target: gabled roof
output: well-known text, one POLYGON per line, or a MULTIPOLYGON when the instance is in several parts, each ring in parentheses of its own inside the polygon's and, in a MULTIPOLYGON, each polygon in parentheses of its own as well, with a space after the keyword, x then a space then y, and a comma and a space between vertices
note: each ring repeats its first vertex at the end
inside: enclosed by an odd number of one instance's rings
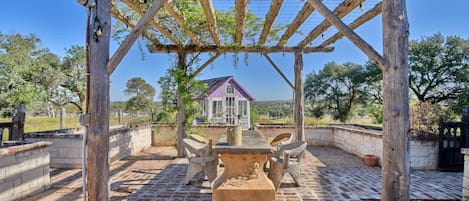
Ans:
POLYGON ((224 76, 226 77, 221 77, 204 80, 201 81, 207 84, 207 91, 205 95, 200 95, 196 98, 198 99, 206 97, 204 96, 206 95, 208 96, 220 87, 224 85, 225 83, 230 82, 235 85, 233 86, 243 95, 251 101, 255 99, 235 80, 233 76, 224 76))

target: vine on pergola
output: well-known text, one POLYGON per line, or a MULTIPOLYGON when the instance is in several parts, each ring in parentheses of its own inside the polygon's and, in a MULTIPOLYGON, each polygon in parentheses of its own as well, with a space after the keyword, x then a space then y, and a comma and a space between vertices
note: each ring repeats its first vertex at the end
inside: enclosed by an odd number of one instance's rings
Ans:
MULTIPOLYGON (((246 11, 242 34, 243 39, 240 43, 236 22, 236 8, 232 7, 226 11, 213 10, 217 21, 217 37, 212 37, 209 26, 200 1, 186 0, 180 1, 168 1, 153 19, 153 25, 158 24, 158 26, 147 26, 146 30, 142 33, 142 37, 147 39, 147 46, 152 46, 162 44, 173 44, 181 46, 189 45, 222 44, 235 47, 245 42, 252 47, 258 42, 258 34, 263 28, 264 20, 256 16, 252 13, 246 11), (172 30, 167 32, 165 35, 165 30, 172 30)), ((174 65, 169 68, 166 77, 160 80, 160 84, 170 85, 162 88, 174 86, 176 90, 173 95, 163 94, 163 102, 167 112, 178 111, 178 116, 177 120, 178 130, 177 141, 180 143, 185 136, 185 130, 182 130, 183 127, 188 128, 196 112, 197 103, 193 98, 194 94, 193 91, 203 91, 204 87, 201 82, 194 79, 197 75, 195 67, 200 59, 197 59, 200 53, 192 53, 178 52, 178 57, 175 57, 174 65), (177 101, 177 108, 171 105, 177 101), (175 98, 174 102, 166 98, 175 98), (189 62, 187 62, 187 56, 189 56, 189 62)), ((113 15, 118 19, 114 25, 113 37, 119 41, 131 31, 128 26, 134 26, 142 13, 152 5, 154 1, 147 1, 143 3, 127 0, 121 1, 114 1, 112 11, 113 15), (135 10, 128 9, 129 6, 135 10), (140 10, 143 12, 134 12, 140 10)), ((268 40, 278 40, 279 36, 278 33, 286 26, 274 25, 269 35, 268 40)), ((236 66, 239 59, 237 54, 233 54, 233 61, 236 66)), ((182 146, 178 146, 178 156, 183 156, 183 151, 182 146)), ((139 41, 139 47, 143 56, 142 45, 142 41, 139 41)), ((248 57, 248 52, 244 57, 246 64, 248 57)), ((211 56, 219 54, 215 51, 211 56)))

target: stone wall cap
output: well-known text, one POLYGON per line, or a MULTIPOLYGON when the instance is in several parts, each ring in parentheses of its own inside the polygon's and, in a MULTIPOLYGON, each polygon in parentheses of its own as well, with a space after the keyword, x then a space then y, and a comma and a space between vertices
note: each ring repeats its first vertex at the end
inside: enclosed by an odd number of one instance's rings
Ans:
POLYGON ((66 133, 60 133, 52 132, 50 133, 25 133, 25 138, 82 138, 82 134, 66 133))
MULTIPOLYGON (((374 137, 382 137, 383 133, 382 131, 374 129, 370 129, 362 128, 358 126, 355 124, 351 125, 343 124, 330 124, 332 125, 318 126, 305 126, 305 129, 339 129, 361 134, 374 137)), ((293 125, 281 124, 257 124, 256 127, 259 128, 294 128, 294 126, 293 125)))
MULTIPOLYGON (((15 154, 15 153, 27 151, 41 148, 45 147, 49 147, 52 143, 52 142, 41 141, 39 142, 29 143, 19 142, 22 144, 1 148, 0 149, 0 155, 2 155, 15 154)), ((4 143, 9 143, 9 141, 5 141, 4 143)), ((11 142, 14 143, 16 142, 11 142)))

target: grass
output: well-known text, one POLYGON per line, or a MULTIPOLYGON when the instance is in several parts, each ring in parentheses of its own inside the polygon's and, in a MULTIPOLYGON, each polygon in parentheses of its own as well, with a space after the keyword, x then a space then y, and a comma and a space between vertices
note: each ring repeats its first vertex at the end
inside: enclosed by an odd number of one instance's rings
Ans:
MULTIPOLYGON (((318 126, 332 124, 342 124, 344 123, 337 120, 333 120, 331 116, 325 115, 324 117, 320 118, 311 117, 307 116, 304 117, 304 122, 305 126, 318 126)), ((345 123, 348 124, 359 124, 373 126, 382 127, 382 124, 378 124, 374 123, 372 119, 367 117, 361 117, 355 116, 357 117, 353 117, 345 123)), ((268 123, 283 124, 294 125, 294 121, 293 118, 289 118, 271 119, 261 117, 261 118, 257 119, 255 123, 268 123)))
MULTIPOLYGON (((60 129, 60 118, 41 117, 28 117, 27 115, 25 122, 25 132, 35 132, 51 130, 56 130, 60 129)), ((149 117, 129 117, 127 116, 122 118, 122 122, 125 124, 136 124, 145 122, 149 122, 149 117)), ((80 127, 79 117, 65 117, 65 128, 76 128, 80 127)), ((115 125, 119 124, 118 121, 118 117, 110 117, 110 125, 115 125)), ((0 118, 0 122, 11 122, 11 118, 0 118)), ((8 131, 3 132, 3 140, 8 140, 8 131)))

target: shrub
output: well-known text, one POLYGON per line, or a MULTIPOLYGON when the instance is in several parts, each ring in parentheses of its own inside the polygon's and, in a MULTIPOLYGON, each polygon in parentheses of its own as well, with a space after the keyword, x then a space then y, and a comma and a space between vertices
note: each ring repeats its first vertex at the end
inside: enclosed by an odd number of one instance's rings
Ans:
POLYGON ((373 123, 377 124, 381 124, 383 120, 383 106, 379 104, 372 104, 367 108, 367 112, 370 117, 372 117, 373 121, 373 123))
POLYGON ((439 105, 435 104, 431 104, 430 102, 420 102, 415 104, 411 104, 410 109, 410 114, 411 128, 413 132, 418 135, 438 134, 438 127, 439 119, 441 118, 445 119, 449 119, 449 112, 447 109, 443 108, 439 105))

